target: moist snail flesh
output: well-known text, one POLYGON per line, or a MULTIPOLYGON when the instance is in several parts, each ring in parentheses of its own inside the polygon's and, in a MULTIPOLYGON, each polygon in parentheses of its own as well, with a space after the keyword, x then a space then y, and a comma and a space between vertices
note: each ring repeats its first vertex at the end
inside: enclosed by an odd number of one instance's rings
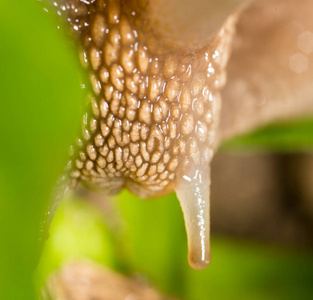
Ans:
MULTIPOLYGON (((232 134, 236 133, 237 123, 229 123, 221 130, 219 125, 222 106, 225 112, 233 96, 229 95, 221 102, 221 92, 226 83, 227 65, 236 35, 236 24, 241 15, 245 13, 243 8, 236 11, 223 21, 216 32, 212 31, 210 26, 202 33, 193 38, 183 34, 179 35, 179 26, 170 26, 169 15, 162 14, 165 20, 162 24, 159 11, 157 1, 139 0, 98 0, 93 1, 73 0, 53 1, 58 13, 66 18, 72 33, 76 38, 79 45, 79 58, 89 77, 92 91, 88 98, 89 107, 84 117, 82 133, 78 139, 71 157, 71 168, 70 175, 72 188, 80 181, 88 186, 101 189, 112 195, 125 188, 143 198, 150 198, 176 191, 184 214, 189 247, 189 264, 196 269, 202 269, 210 263, 210 164, 215 150, 222 137, 229 136, 228 131, 234 126, 232 134)), ((236 108, 233 112, 228 110, 227 114, 240 114, 240 109, 236 108)), ((225 113, 221 113, 225 124, 225 113)))

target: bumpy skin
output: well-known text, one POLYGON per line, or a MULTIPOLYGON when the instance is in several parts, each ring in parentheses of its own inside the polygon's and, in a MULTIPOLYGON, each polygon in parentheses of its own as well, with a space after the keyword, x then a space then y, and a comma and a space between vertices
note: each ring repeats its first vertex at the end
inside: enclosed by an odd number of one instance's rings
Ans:
POLYGON ((93 1, 89 4, 76 0, 59 5, 60 12, 66 12, 71 28, 76 34, 81 44, 80 55, 81 63, 88 71, 93 92, 89 98, 91 110, 85 115, 82 136, 77 142, 78 150, 73 153, 71 176, 74 182, 81 181, 90 185, 100 187, 108 193, 116 193, 124 186, 141 197, 153 197, 170 192, 175 188, 177 178, 192 166, 208 165, 212 157, 220 103, 219 92, 225 82, 224 68, 228 57, 223 48, 229 41, 232 32, 227 33, 227 27, 220 33, 225 37, 222 41, 218 35, 209 45, 196 51, 186 52, 170 48, 162 42, 162 37, 156 35, 151 28, 145 10, 148 6, 147 1, 93 1))
POLYGON ((236 19, 236 14, 228 19, 215 37, 205 44, 200 42, 197 46, 182 47, 182 41, 173 33, 173 39, 169 38, 165 25, 158 22, 152 1, 144 0, 96 0, 92 1, 80 0, 60 0, 53 3, 59 15, 63 15, 69 23, 71 31, 76 37, 80 47, 79 56, 83 67, 87 69, 93 93, 88 96, 89 108, 84 117, 82 134, 72 152, 70 175, 73 187, 79 182, 101 189, 109 194, 115 194, 125 187, 143 198, 155 197, 171 192, 175 189, 183 209, 188 237, 189 261, 194 268, 200 269, 206 267, 210 260, 210 216, 209 212, 210 182, 210 162, 215 148, 220 108, 220 92, 225 83, 225 70, 236 19))

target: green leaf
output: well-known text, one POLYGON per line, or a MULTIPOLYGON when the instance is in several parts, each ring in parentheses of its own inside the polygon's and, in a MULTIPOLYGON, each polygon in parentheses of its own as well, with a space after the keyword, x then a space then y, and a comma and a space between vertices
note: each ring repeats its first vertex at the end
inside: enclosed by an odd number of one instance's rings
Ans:
POLYGON ((311 150, 313 147, 313 118, 305 119, 273 124, 256 130, 248 134, 237 137, 225 142, 222 146, 221 150, 261 150, 286 152, 286 151, 290 152, 311 150))
POLYGON ((41 4, 31 1, 6 0, 1 2, 0 17, 0 38, 1 42, 0 53, 1 62, 0 83, 0 135, 1 139, 0 156, 0 299, 34 299, 32 272, 37 262, 39 249, 38 240, 39 223, 51 191, 66 163, 68 148, 77 132, 81 113, 83 95, 80 89, 80 75, 76 59, 56 25, 55 20, 43 10, 41 4))

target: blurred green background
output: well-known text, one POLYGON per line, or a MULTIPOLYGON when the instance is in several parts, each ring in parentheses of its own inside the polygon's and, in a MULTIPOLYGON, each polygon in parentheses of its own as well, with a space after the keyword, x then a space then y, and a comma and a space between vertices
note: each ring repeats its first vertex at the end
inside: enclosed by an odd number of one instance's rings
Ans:
MULTIPOLYGON (((181 210, 174 194, 157 200, 143 201, 125 191, 110 202, 109 215, 116 215, 117 224, 113 222, 91 204, 75 195, 69 195, 62 204, 54 220, 39 263, 40 245, 38 241, 39 225, 51 191, 66 162, 68 148, 78 132, 84 99, 84 92, 80 89, 81 77, 75 53, 67 43, 66 37, 57 29, 55 20, 34 1, 14 0, 3 0, 1 4, 0 15, 1 65, 0 82, 0 132, 1 138, 0 161, 0 299, 36 299, 49 274, 67 262, 77 259, 90 259, 126 274, 140 274, 165 293, 178 296, 184 299, 313 299, 313 256, 311 251, 295 249, 213 235, 212 242, 212 262, 208 269, 194 272, 187 264, 186 238, 181 210)), ((275 125, 229 142, 223 146, 223 150, 252 148, 285 151, 295 151, 313 149, 313 120, 302 120, 291 124, 275 125)))
POLYGON ((65 165, 70 144, 78 129, 83 103, 83 97, 80 87, 80 79, 77 61, 65 38, 57 28, 56 24, 36 1, 3 0, 0 5, 0 97, 1 101, 0 116, 0 135, 1 139, 0 156, 0 299, 35 299, 32 274, 38 260, 39 250, 39 223, 53 187, 65 165))
POLYGON ((183 299, 311 299, 313 294, 312 278, 313 272, 313 259, 312 252, 302 250, 276 246, 258 242, 213 235, 211 243, 212 247, 212 262, 206 270, 200 271, 193 270, 188 266, 186 240, 185 232, 181 210, 178 201, 174 195, 155 200, 143 201, 124 191, 121 196, 114 200, 118 214, 121 214, 122 223, 118 225, 117 235, 113 232, 103 216, 95 207, 84 200, 76 197, 70 197, 65 200, 57 214, 51 229, 51 235, 45 247, 37 273, 38 285, 42 285, 49 274, 67 262, 89 259, 100 263, 127 274, 135 274, 143 277, 166 294, 177 296, 183 299))

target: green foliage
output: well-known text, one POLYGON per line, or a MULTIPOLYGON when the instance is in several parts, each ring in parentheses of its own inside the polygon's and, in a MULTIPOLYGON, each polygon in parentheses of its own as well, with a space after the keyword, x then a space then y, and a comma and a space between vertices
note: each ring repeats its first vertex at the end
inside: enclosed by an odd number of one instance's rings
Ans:
POLYGON ((312 253, 283 247, 275 247, 261 243, 215 236, 212 239, 212 262, 206 270, 199 271, 191 269, 187 262, 187 254, 186 237, 181 210, 175 194, 159 199, 142 201, 128 192, 123 192, 119 199, 113 199, 120 209, 121 227, 113 237, 106 222, 101 220, 100 214, 85 201, 75 198, 67 200, 58 212, 52 225, 51 237, 43 254, 38 273, 43 282, 50 273, 63 264, 74 259, 89 259, 126 273, 139 275, 148 280, 165 293, 177 296, 181 299, 199 300, 216 299, 267 299, 271 300, 282 299, 311 299, 313 295, 313 288, 311 281, 313 274, 313 258, 312 253), (115 262, 121 259, 122 255, 127 268, 119 269, 115 262), (73 225, 74 215, 81 226, 73 225), (98 249, 92 249, 91 245, 97 245, 98 249), (67 249, 75 249, 71 255, 67 249))
POLYGON ((273 124, 257 130, 251 133, 237 137, 228 141, 223 144, 221 150, 243 150, 241 149, 276 151, 286 152, 295 151, 306 151, 312 149, 313 141, 313 121, 311 117, 309 119, 273 124))
POLYGON ((69 146, 78 129, 82 103, 82 97, 79 85, 78 68, 75 58, 49 15, 43 11, 41 6, 34 1, 1 0, 0 19, 0 56, 1 60, 0 87, 0 135, 1 139, 0 158, 0 299, 34 299, 32 272, 37 261, 39 250, 38 239, 39 223, 52 188, 65 165, 69 146))

